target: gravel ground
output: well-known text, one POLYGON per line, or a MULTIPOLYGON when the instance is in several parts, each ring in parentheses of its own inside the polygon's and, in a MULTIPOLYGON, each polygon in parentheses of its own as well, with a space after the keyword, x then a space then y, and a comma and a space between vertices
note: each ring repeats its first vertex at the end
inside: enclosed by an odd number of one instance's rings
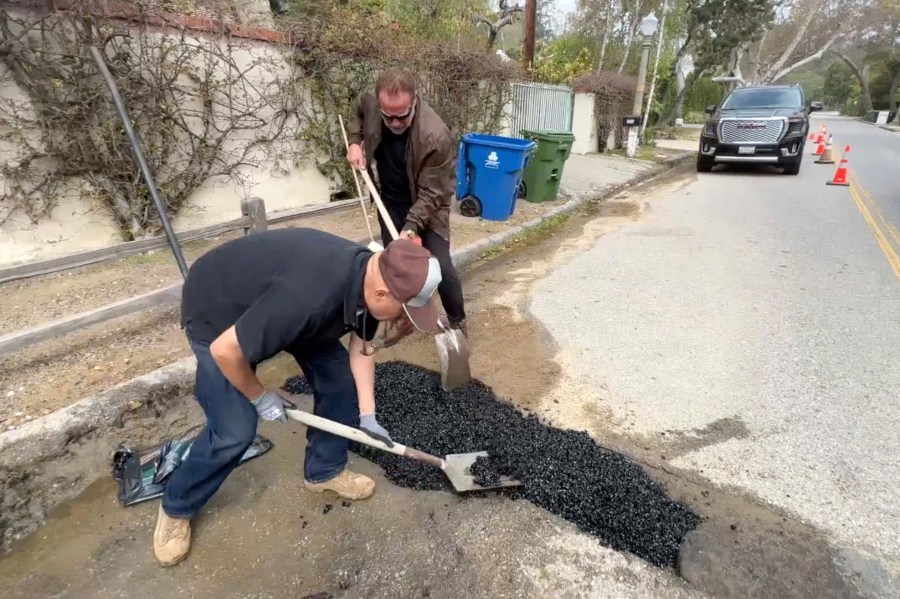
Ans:
MULTIPOLYGON (((674 566, 683 537, 698 524, 698 517, 688 509, 668 498, 662 487, 628 458, 597 446, 586 432, 556 429, 532 415, 523 415, 511 403, 502 402, 484 385, 474 381, 447 394, 441 388, 439 374, 397 361, 377 365, 376 394, 379 421, 396 441, 434 455, 487 451, 502 472, 524 482, 524 487, 508 492, 512 498, 523 498, 576 524, 582 530, 595 535, 613 549, 630 552, 661 568, 674 566)), ((382 466, 388 479, 399 485, 421 490, 453 490, 441 469, 357 444, 354 451, 382 466)), ((297 394, 310 392, 306 379, 288 379, 284 389, 297 394)))

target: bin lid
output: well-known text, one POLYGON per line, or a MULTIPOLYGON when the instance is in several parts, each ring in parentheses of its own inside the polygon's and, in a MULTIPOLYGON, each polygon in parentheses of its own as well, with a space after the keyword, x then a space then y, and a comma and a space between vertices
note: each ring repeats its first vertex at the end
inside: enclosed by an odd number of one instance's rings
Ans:
POLYGON ((548 141, 554 141, 558 142, 567 141, 574 141, 575 137, 571 132, 558 130, 524 130, 524 129, 519 132, 529 138, 548 141))
POLYGON ((486 134, 478 133, 467 133, 462 136, 463 143, 473 144, 517 150, 526 150, 530 149, 535 145, 534 141, 516 138, 486 134))

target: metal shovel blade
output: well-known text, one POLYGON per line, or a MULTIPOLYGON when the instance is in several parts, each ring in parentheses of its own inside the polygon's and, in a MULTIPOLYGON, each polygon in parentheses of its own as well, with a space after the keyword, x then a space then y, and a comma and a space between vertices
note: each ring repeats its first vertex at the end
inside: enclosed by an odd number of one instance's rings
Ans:
POLYGON ((469 364, 469 354, 468 341, 460 329, 445 328, 442 332, 435 336, 435 340, 441 368, 441 380, 442 388, 446 391, 450 391, 461 385, 468 383, 472 379, 469 364))
POLYGON ((460 454, 450 454, 445 457, 445 465, 443 469, 448 478, 458 492, 485 490, 507 487, 522 486, 523 482, 501 475, 499 483, 489 486, 483 486, 476 483, 470 469, 478 457, 482 456, 487 457, 488 453, 483 451, 460 454))

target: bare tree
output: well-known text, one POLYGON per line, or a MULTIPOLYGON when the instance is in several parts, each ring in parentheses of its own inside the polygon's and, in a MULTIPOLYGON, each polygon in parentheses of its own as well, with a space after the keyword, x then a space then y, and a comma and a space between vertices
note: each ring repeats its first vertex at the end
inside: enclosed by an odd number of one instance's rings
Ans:
POLYGON ((517 5, 509 6, 506 0, 500 0, 499 5, 499 12, 495 17, 493 22, 483 17, 478 17, 474 19, 475 25, 483 24, 489 27, 487 44, 489 49, 492 48, 501 29, 516 22, 516 15, 521 15, 524 11, 523 7, 517 5))
POLYGON ((845 32, 847 20, 845 0, 784 0, 776 12, 776 19, 764 33, 761 39, 749 48, 747 64, 747 80, 757 84, 768 84, 778 82, 792 72, 808 64, 821 60, 845 32))
POLYGON ((629 58, 631 49, 637 36, 637 31, 642 18, 641 10, 642 4, 642 0, 635 0, 634 10, 626 11, 630 18, 627 26, 626 35, 624 42, 624 52, 618 70, 619 75, 623 72, 629 58))

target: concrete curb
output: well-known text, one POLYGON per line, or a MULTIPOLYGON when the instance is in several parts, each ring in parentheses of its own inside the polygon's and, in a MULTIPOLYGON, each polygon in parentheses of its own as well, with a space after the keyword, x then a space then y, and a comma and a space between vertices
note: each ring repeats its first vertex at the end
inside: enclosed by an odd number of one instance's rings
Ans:
MULTIPOLYGON (((202 412, 195 402, 181 401, 192 392, 197 361, 191 356, 116 386, 0 435, 0 554, 8 551, 11 543, 39 528, 52 508, 79 495, 92 483, 109 473, 111 456, 120 442, 135 447, 153 445, 202 422, 202 412)), ((539 217, 486 238, 453 252, 452 258, 457 267, 462 268, 480 259, 486 251, 506 244, 527 231, 557 216, 573 212, 588 200, 612 198, 626 189, 655 178, 694 158, 692 152, 665 161, 662 169, 652 169, 637 175, 628 182, 610 187, 598 193, 577 195, 561 190, 570 200, 539 217)))
POLYGON ((202 422, 202 412, 194 402, 179 401, 193 388, 196 359, 190 357, 138 377, 33 421, 20 428, 0 434, 0 552, 6 552, 12 542, 36 530, 44 521, 46 513, 54 507, 79 495, 92 483, 109 472, 111 455, 120 442, 141 446, 154 444, 167 437, 202 422))

